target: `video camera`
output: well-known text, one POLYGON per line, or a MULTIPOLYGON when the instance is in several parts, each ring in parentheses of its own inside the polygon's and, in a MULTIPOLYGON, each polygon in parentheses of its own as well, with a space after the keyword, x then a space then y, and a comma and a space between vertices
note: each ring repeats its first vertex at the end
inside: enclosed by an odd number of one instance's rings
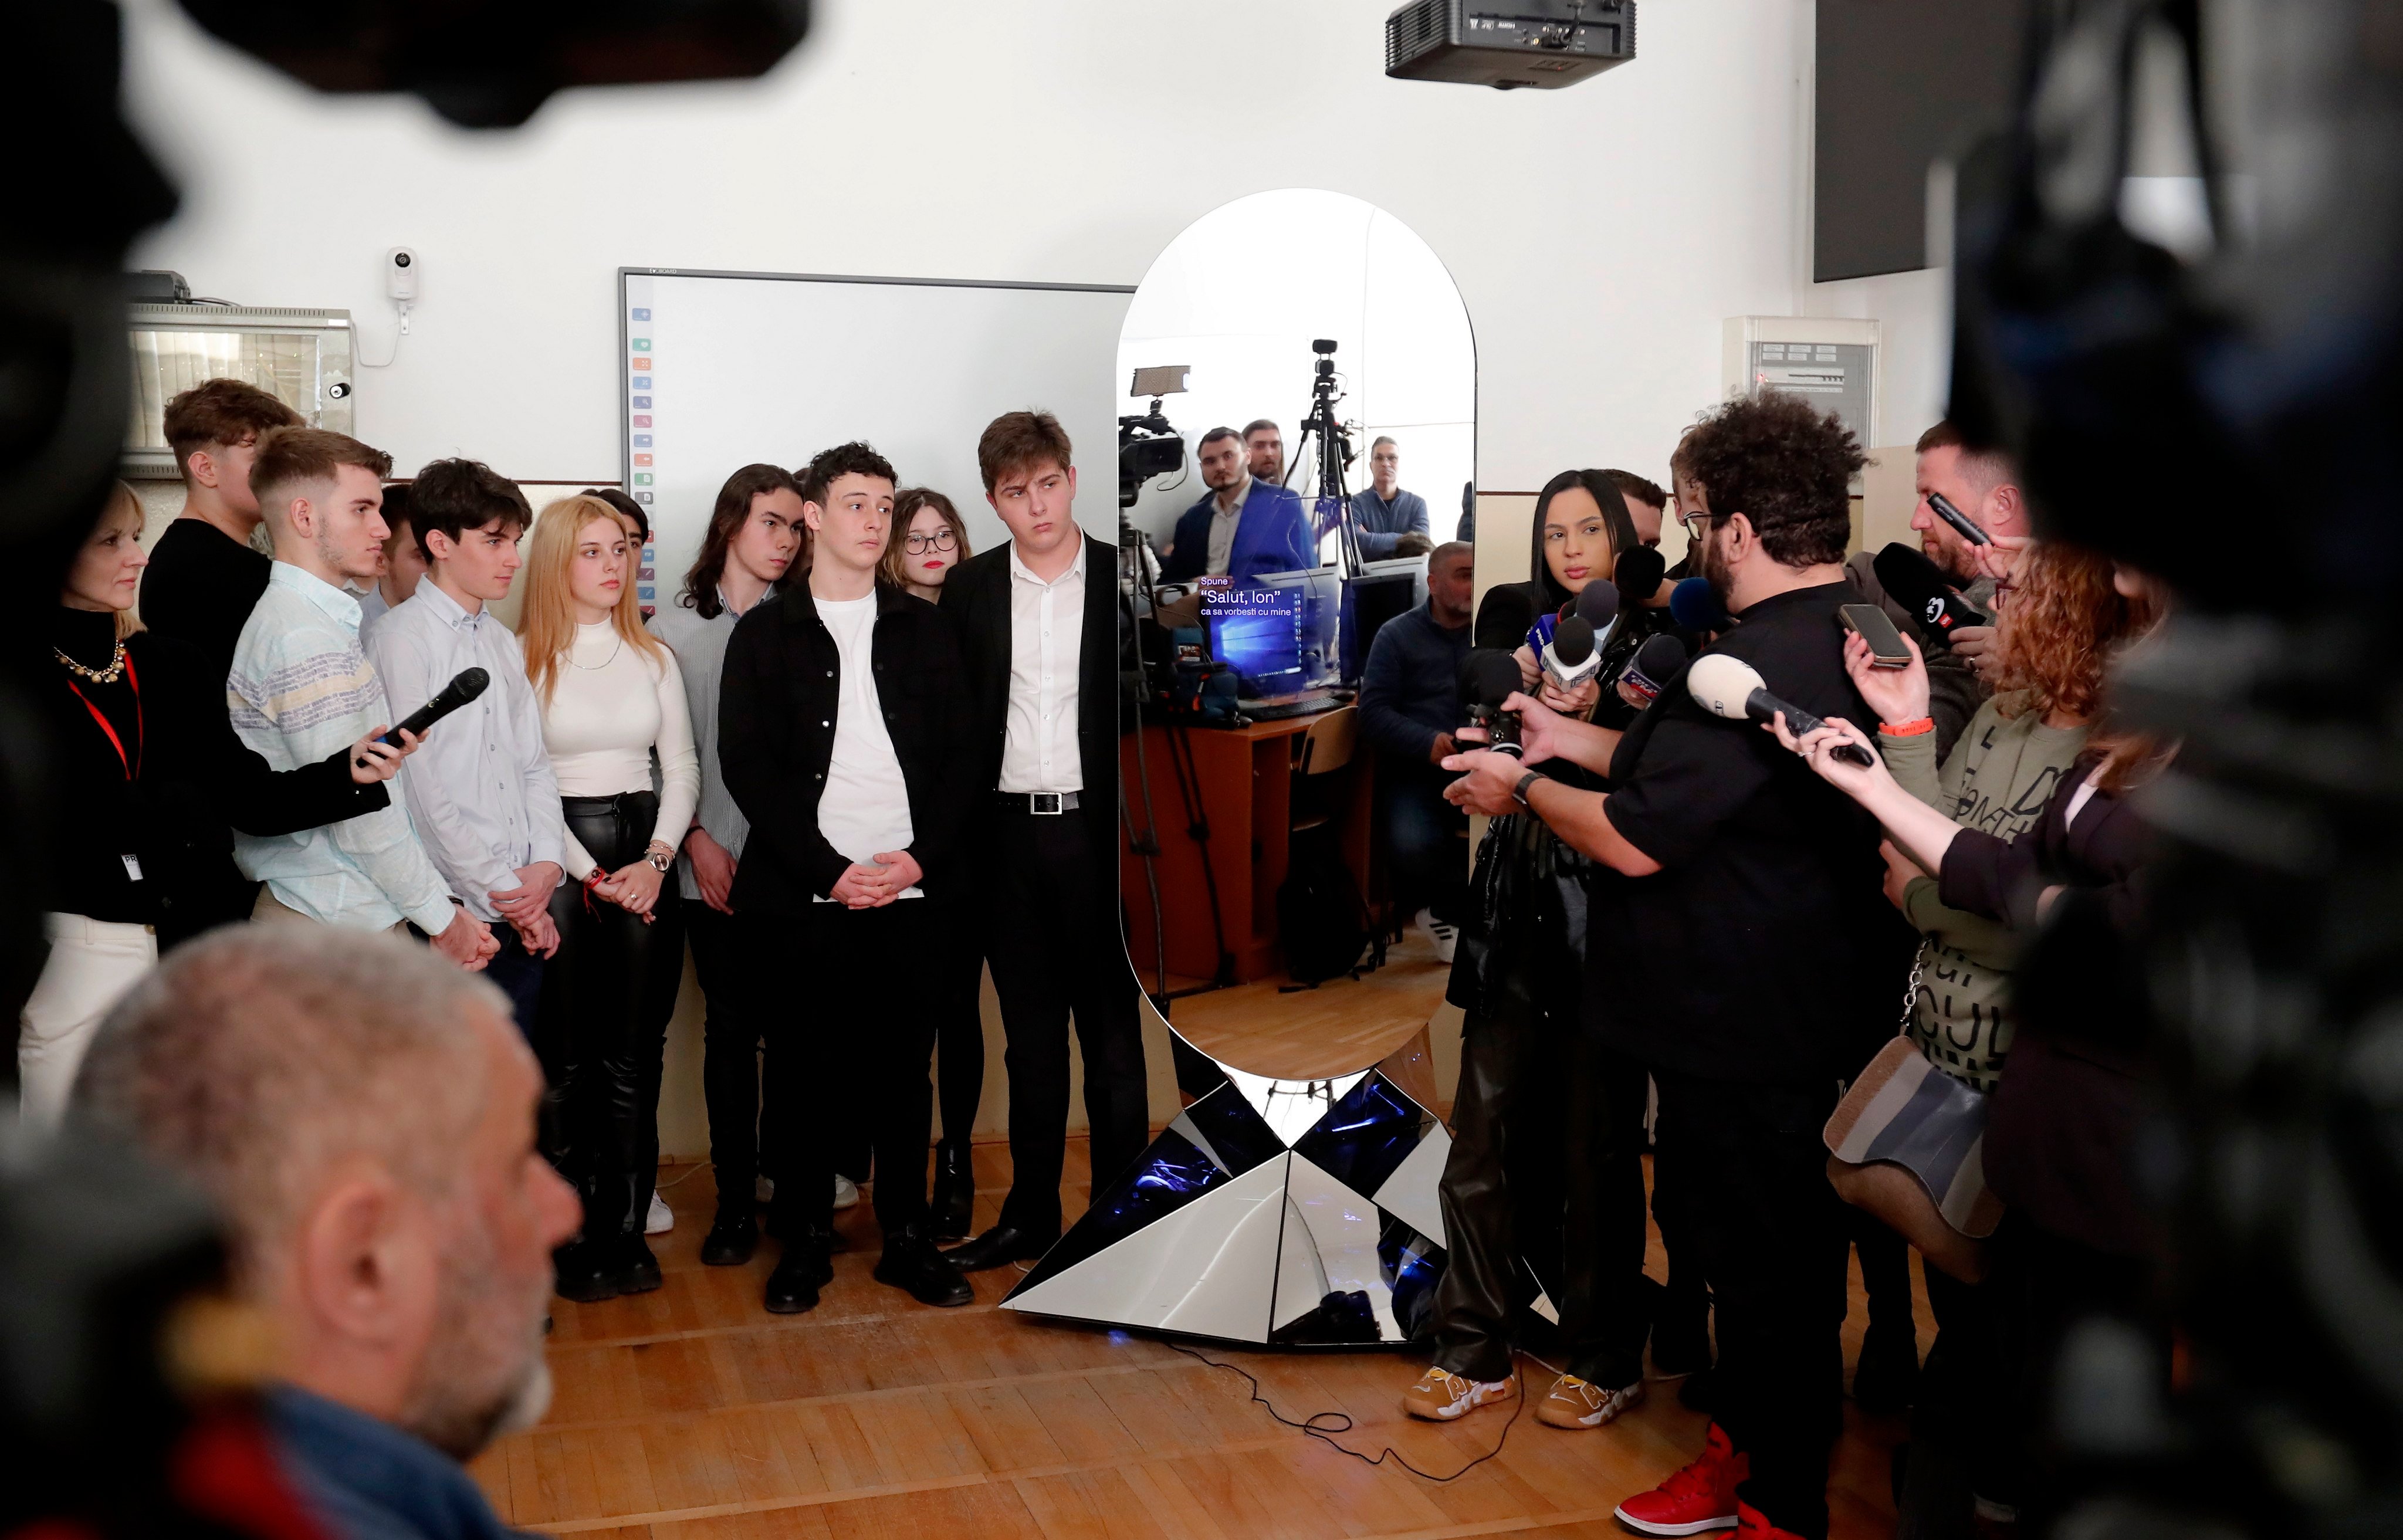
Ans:
POLYGON ((1145 481, 1183 469, 1186 453, 1183 439, 1163 414, 1160 398, 1167 394, 1184 393, 1189 366, 1162 366, 1134 370, 1129 395, 1152 397, 1148 413, 1118 417, 1118 499, 1121 509, 1132 506, 1145 481))

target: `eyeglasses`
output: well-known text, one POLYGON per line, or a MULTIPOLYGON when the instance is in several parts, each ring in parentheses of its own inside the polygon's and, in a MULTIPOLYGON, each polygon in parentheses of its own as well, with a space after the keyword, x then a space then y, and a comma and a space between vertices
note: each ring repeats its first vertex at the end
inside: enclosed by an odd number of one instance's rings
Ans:
POLYGON ((1726 517, 1722 514, 1708 512, 1687 512, 1677 515, 1677 520, 1686 533, 1689 541, 1699 541, 1711 520, 1726 517))
POLYGON ((923 554, 929 550, 947 551, 955 548, 955 533, 948 527, 929 534, 910 534, 905 537, 905 548, 910 554, 923 554))

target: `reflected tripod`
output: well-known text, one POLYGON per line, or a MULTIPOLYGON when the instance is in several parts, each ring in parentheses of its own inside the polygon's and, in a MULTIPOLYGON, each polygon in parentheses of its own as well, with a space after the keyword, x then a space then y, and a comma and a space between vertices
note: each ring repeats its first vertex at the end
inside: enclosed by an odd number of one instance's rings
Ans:
POLYGON ((1345 579, 1359 576, 1364 565, 1351 515, 1346 474, 1355 456, 1349 428, 1335 416, 1334 407, 1343 396, 1336 382, 1333 355, 1339 346, 1334 340, 1319 339, 1312 343, 1315 359, 1310 406, 1304 415, 1295 446, 1294 464, 1300 464, 1304 446, 1317 439, 1316 479, 1312 524, 1313 548, 1330 528, 1340 530, 1340 565, 1345 579))

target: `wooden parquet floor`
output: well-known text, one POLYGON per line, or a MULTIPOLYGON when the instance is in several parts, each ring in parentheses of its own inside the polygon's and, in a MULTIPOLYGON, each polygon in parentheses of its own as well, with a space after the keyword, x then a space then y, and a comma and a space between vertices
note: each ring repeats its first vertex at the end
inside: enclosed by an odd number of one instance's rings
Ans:
MULTIPOLYGON (((1448 1484, 1363 1463, 1271 1420, 1239 1376, 1135 1335, 1040 1323, 995 1310, 1016 1269, 979 1274, 973 1306, 930 1310, 869 1278, 878 1244, 867 1201, 837 1217, 849 1245, 817 1310, 797 1317, 769 1316, 758 1303, 775 1242, 743 1269, 701 1268, 697 1250, 715 1202, 709 1170, 662 1172, 677 1227, 653 1241, 668 1280, 660 1291, 586 1307, 558 1299, 549 1354, 558 1392, 547 1422, 488 1450, 473 1470, 504 1519, 525 1529, 605 1540, 857 1540, 964 1536, 982 1540, 1313 1540, 1316 1537, 1618 1536, 1611 1506, 1680 1465, 1701 1448, 1702 1419, 1677 1405, 1674 1382, 1656 1382, 1646 1402, 1605 1430, 1563 1433, 1521 1414, 1499 1454, 1448 1484)), ((1287 1417, 1338 1409, 1354 1420, 1340 1442, 1372 1456, 1390 1444, 1421 1468, 1448 1473, 1495 1446, 1507 1407, 1441 1427, 1404 1418, 1396 1399, 1425 1360, 1397 1353, 1272 1353, 1208 1348, 1210 1358, 1243 1365, 1287 1417)), ((1831 1491, 1837 1540, 1890 1536, 1889 1463, 1900 1421, 1864 1417, 1849 1406, 1831 1491)), ((977 1147, 978 1225, 992 1223, 1008 1182, 1007 1146, 977 1147)), ((1089 1175, 1076 1140, 1063 1182, 1068 1214, 1082 1212, 1089 1175)), ((1856 1273, 1846 1357, 1856 1353, 1865 1314, 1856 1273)), ((1529 1362, 1524 1383, 1540 1396, 1550 1374, 1529 1362)), ((1924 1291, 1918 1301, 1923 1350, 1933 1334, 1924 1291)))

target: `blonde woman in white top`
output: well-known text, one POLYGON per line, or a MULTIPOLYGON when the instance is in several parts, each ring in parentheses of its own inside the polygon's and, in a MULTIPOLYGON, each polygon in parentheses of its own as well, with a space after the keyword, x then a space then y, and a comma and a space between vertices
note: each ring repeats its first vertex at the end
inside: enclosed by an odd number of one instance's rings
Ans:
POLYGON ((661 1272, 644 1238, 658 1162, 656 1124, 666 1010, 682 966, 683 933, 675 889, 664 881, 698 802, 699 770, 682 679, 671 652, 643 627, 634 591, 633 543, 620 516, 598 497, 574 496, 549 504, 536 520, 526 567, 521 635, 564 812, 566 877, 552 901, 562 944, 546 980, 542 1035, 557 1108, 562 1168, 584 1197, 584 1233, 558 1255, 557 1286, 563 1297, 588 1301, 660 1287, 661 1272))

